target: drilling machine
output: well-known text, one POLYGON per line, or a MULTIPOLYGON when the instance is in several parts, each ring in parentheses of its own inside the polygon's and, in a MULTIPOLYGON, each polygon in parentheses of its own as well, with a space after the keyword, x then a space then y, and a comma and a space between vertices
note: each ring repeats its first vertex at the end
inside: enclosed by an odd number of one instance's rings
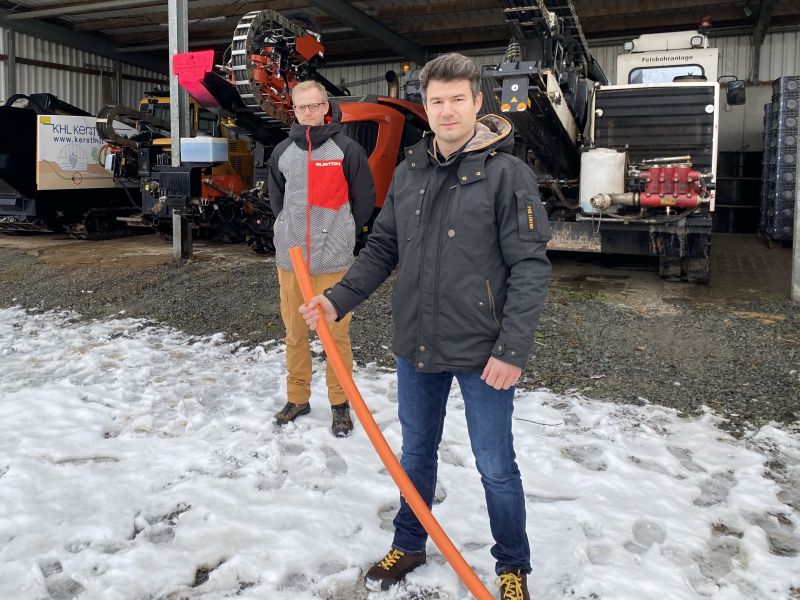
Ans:
MULTIPOLYGON (((272 149, 286 137, 294 119, 290 90, 300 81, 315 80, 322 84, 340 111, 344 132, 364 147, 375 182, 376 203, 371 220, 358 235, 357 247, 363 244, 386 195, 394 168, 403 155, 402 148, 419 140, 427 127, 427 117, 419 104, 388 96, 351 97, 347 90, 334 85, 318 72, 324 63, 324 50, 319 35, 297 20, 287 18, 273 10, 247 12, 235 28, 231 46, 224 54, 222 64, 215 64, 212 50, 178 54, 173 57, 173 68, 180 84, 198 105, 196 112, 203 111, 215 115, 224 136, 199 136, 181 139, 181 166, 173 167, 165 160, 152 161, 152 139, 139 147, 134 176, 141 178, 143 189, 144 219, 163 227, 170 223, 173 209, 188 215, 194 227, 225 234, 229 241, 237 241, 237 233, 257 251, 273 251, 272 228, 274 221, 266 193, 266 165, 272 149), (245 185, 239 171, 224 175, 215 170, 225 163, 232 163, 231 141, 235 138, 246 139, 251 146, 253 186, 245 185)), ((113 119, 119 121, 123 115, 116 114, 113 119)))
MULTIPOLYGON (((717 82, 718 50, 709 47, 707 33, 711 21, 705 17, 697 32, 643 35, 626 45, 626 53, 618 59, 617 82, 612 86, 592 55, 571 0, 502 0, 502 9, 513 35, 502 64, 483 68, 484 111, 502 114, 513 122, 518 137, 517 153, 534 168, 554 234, 548 249, 657 257, 661 277, 707 284, 710 272, 711 233, 714 204, 720 86, 717 82)), ((744 103, 742 80, 726 83, 729 104, 744 103)))

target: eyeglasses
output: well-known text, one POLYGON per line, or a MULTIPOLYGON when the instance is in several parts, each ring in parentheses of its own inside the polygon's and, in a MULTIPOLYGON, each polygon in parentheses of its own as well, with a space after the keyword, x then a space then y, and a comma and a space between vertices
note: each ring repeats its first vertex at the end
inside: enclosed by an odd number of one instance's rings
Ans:
POLYGON ((295 112, 307 112, 316 113, 327 103, 322 102, 320 103, 314 103, 303 105, 295 105, 294 108, 295 112))

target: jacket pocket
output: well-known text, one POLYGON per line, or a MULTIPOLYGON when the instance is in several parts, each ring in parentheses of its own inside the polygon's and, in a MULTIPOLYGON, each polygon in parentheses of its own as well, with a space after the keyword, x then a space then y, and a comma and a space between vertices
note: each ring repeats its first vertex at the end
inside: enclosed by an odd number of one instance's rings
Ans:
POLYGON ((488 299, 488 306, 490 313, 490 315, 498 329, 498 331, 501 327, 500 321, 497 316, 497 309, 495 300, 494 295, 491 288, 490 282, 487 280, 485 281, 488 299))
POLYGON ((418 237, 420 228, 421 216, 421 207, 418 207, 408 219, 408 223, 405 232, 405 237, 406 241, 411 241, 418 237))
POLYGON ((396 209, 397 242, 401 255, 405 255, 405 250, 409 244, 419 236, 421 223, 423 203, 424 197, 422 193, 411 197, 407 203, 397 202, 397 200, 395 205, 396 209))
POLYGON ((344 173, 342 160, 310 160, 308 171, 308 185, 309 203, 314 206, 335 210, 339 210, 349 199, 349 190, 347 181, 344 173))
POLYGON ((470 308, 461 314, 468 317, 469 326, 462 322, 462 328, 467 327, 470 332, 487 339, 494 339, 499 333, 501 326, 496 314, 495 300, 488 281, 473 280, 461 293, 457 292, 450 297, 454 306, 460 301, 463 305, 464 299, 469 299, 470 308))
POLYGON ((544 206, 539 198, 536 194, 525 191, 521 191, 515 192, 517 207, 519 238, 521 241, 536 242, 545 242, 550 240, 551 236, 551 229, 544 206))
POLYGON ((494 204, 494 196, 486 188, 485 182, 479 182, 466 186, 455 186, 449 201, 447 220, 446 234, 454 243, 474 248, 486 249, 497 244, 498 238, 494 204))
POLYGON ((312 247, 318 238, 321 251, 329 256, 331 260, 347 264, 351 263, 355 244, 355 224, 352 214, 348 212, 335 214, 333 219, 317 233, 312 235, 312 247))

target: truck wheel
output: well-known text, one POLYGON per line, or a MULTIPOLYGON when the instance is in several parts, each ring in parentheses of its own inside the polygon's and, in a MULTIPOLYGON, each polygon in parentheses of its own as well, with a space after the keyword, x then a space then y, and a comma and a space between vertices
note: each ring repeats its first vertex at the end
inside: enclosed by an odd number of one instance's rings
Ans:
POLYGON ((685 259, 685 277, 688 282, 698 284, 704 285, 709 283, 710 275, 710 260, 707 256, 706 258, 689 258, 685 259))
POLYGON ((680 281, 682 277, 682 262, 680 257, 662 255, 659 258, 659 274, 661 278, 674 281, 680 281))

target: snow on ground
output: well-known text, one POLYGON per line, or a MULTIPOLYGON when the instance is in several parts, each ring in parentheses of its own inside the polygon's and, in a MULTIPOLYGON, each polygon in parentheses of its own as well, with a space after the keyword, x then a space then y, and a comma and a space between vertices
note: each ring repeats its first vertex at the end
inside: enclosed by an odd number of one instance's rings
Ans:
MULTIPOLYGON (((285 391, 282 346, 243 348, 221 337, 197 338, 144 321, 124 318, 87 324, 68 313, 29 313, 14 307, 0 311, 0 598, 9 600, 238 598, 280 600, 364 598, 358 575, 388 549, 398 493, 360 427, 348 440, 332 437, 321 364, 317 365, 311 414, 278 432, 269 419, 282 404, 285 391)), ((800 435, 770 425, 742 443, 716 428, 716 416, 686 420, 659 406, 625 406, 537 391, 518 393, 515 427, 516 444, 527 495, 528 531, 534 553, 533 596, 538 599, 644 600, 653 598, 786 599, 800 595, 800 537, 797 532, 800 491, 800 435), (781 477, 766 478, 768 466, 781 477)), ((483 581, 495 591, 486 505, 470 451, 459 391, 455 385, 441 448, 440 480, 434 514, 483 581)), ((368 598, 465 599, 471 597, 431 543, 429 563, 398 589, 368 598)), ((356 382, 393 449, 400 448, 395 375, 364 365, 356 371, 356 382)))

